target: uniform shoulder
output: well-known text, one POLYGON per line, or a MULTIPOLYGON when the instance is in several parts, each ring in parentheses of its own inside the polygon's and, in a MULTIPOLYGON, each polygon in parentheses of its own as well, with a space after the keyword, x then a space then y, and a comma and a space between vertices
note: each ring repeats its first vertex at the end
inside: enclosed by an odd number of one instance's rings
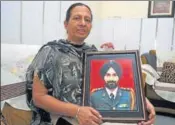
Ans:
POLYGON ((132 88, 127 88, 121 87, 121 90, 128 91, 132 91, 132 88))
POLYGON ((135 95, 135 93, 133 89, 131 88, 121 88, 122 91, 126 93, 130 93, 131 95, 135 95))
POLYGON ((96 88, 92 90, 92 93, 97 92, 103 91, 104 88, 103 87, 101 88, 96 88))

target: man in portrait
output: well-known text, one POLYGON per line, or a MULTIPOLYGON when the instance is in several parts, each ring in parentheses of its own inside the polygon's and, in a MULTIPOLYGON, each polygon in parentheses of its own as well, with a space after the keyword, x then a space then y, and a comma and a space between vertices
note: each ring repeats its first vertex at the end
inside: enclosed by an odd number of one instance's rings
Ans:
POLYGON ((91 106, 98 110, 134 110, 135 108, 135 96, 134 92, 132 88, 120 88, 118 82, 121 77, 122 73, 122 68, 119 64, 112 60, 109 61, 102 66, 100 70, 100 74, 103 79, 105 83, 104 87, 102 88, 98 88, 93 91, 92 91, 90 100, 91 104, 91 106))

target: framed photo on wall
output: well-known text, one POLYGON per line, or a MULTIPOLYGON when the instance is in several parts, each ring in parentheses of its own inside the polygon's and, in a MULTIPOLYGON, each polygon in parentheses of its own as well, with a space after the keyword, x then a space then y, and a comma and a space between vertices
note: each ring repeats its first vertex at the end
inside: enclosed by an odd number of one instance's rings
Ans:
POLYGON ((174 10, 175 12, 174 6, 175 6, 174 4, 175 2, 168 0, 160 1, 156 0, 158 1, 149 1, 148 12, 148 18, 152 18, 167 17, 174 17, 174 10))
POLYGON ((90 106, 94 108, 99 111, 102 116, 104 121, 116 122, 127 122, 131 123, 136 122, 143 120, 147 120, 147 117, 145 103, 145 97, 143 87, 143 83, 141 71, 141 66, 139 53, 136 49, 132 51, 117 51, 89 52, 85 53, 84 60, 84 71, 83 104, 85 106, 90 106))

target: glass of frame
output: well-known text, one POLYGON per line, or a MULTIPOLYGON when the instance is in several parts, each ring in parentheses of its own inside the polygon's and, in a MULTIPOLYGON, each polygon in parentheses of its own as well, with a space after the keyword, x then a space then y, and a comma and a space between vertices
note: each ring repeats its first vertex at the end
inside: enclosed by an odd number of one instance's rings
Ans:
POLYGON ((152 18, 165 17, 174 17, 174 10, 175 12, 174 7, 175 2, 169 0, 165 0, 163 1, 149 1, 148 12, 148 18, 152 18))
POLYGON ((125 122, 132 123, 147 120, 147 115, 145 105, 145 97, 143 87, 143 83, 141 71, 141 66, 139 54, 139 51, 135 50, 129 51, 114 51, 108 52, 110 51, 104 52, 89 52, 85 53, 84 60, 84 67, 83 102, 83 106, 90 106, 94 108, 99 111, 102 116, 104 121, 115 122, 125 122))

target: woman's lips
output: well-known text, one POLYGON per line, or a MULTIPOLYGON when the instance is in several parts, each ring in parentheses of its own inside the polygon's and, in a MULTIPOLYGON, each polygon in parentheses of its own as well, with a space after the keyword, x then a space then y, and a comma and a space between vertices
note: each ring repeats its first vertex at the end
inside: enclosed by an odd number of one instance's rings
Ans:
POLYGON ((77 32, 81 34, 85 34, 87 32, 83 29, 78 29, 77 32))

